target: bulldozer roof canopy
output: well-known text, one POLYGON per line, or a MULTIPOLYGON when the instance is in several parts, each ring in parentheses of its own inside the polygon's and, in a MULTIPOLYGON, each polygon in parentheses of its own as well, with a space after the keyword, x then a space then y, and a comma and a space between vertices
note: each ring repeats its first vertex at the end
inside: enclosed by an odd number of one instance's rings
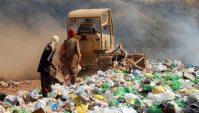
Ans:
POLYGON ((108 11, 111 10, 107 8, 105 9, 81 9, 70 12, 68 16, 70 18, 95 18, 100 17, 103 15, 101 14, 108 11))

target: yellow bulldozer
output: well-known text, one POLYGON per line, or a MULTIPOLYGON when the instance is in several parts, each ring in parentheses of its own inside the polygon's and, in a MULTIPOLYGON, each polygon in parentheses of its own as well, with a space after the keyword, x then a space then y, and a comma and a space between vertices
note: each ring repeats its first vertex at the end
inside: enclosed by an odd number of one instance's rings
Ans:
POLYGON ((146 69, 147 64, 146 63, 146 59, 147 55, 145 54, 127 54, 127 52, 126 51, 122 49, 122 44, 118 42, 114 42, 114 30, 112 18, 110 9, 80 9, 71 12, 68 14, 67 25, 67 30, 71 29, 69 28, 77 29, 77 33, 75 37, 75 38, 79 40, 80 50, 82 55, 80 63, 82 70, 91 69, 93 69, 105 71, 114 67, 114 63, 119 64, 120 64, 120 67, 123 67, 122 71, 128 72, 132 69, 139 69, 141 70, 146 69), (114 47, 117 43, 117 47, 115 49, 114 47), (117 52, 120 48, 121 52, 117 52))

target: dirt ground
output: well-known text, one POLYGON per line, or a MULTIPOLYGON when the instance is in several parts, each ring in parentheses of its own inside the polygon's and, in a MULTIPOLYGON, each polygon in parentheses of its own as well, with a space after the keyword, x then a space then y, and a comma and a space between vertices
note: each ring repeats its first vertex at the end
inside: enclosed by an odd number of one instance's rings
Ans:
POLYGON ((37 89, 41 89, 41 84, 40 86, 41 83, 40 82, 42 81, 38 80, 29 80, 30 83, 25 83, 25 80, 19 80, 20 85, 7 88, 0 88, 0 93, 4 93, 8 95, 18 95, 18 91, 20 90, 25 91, 29 91, 39 88, 37 89))
MULTIPOLYGON (((31 91, 38 88, 39 89, 41 90, 41 81, 39 80, 27 80, 31 83, 25 83, 26 80, 19 80, 20 85, 18 86, 6 88, 1 88, 0 86, 0 93, 4 93, 8 95, 18 95, 18 91, 20 90, 25 91, 31 91)), ((97 72, 95 69, 95 71, 91 70, 93 71, 89 70, 85 70, 87 71, 81 71, 78 75, 79 78, 84 78, 88 76, 91 76, 97 72)))

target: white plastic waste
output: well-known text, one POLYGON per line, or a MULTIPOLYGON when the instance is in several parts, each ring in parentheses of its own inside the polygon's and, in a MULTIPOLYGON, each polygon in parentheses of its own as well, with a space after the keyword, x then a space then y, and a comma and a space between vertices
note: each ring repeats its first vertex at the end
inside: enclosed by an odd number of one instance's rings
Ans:
POLYGON ((35 90, 34 90, 30 93, 29 97, 36 99, 39 97, 39 93, 35 90))
POLYGON ((64 85, 51 85, 51 89, 54 90, 60 91, 63 92, 65 88, 64 85))
POLYGON ((52 98, 42 98, 42 99, 45 103, 49 103, 52 102, 52 98))
POLYGON ((148 93, 147 98, 151 100, 153 100, 159 102, 165 101, 168 100, 173 100, 173 99, 170 93, 162 93, 158 94, 148 93))
POLYGON ((4 99, 3 103, 4 102, 8 102, 12 104, 13 105, 15 105, 17 103, 17 99, 16 96, 11 95, 7 95, 4 99))
POLYGON ((97 74, 100 76, 98 77, 106 77, 106 76, 103 71, 99 70, 98 72, 97 70, 97 74))
POLYGON ((6 111, 4 107, 0 105, 0 113, 6 113, 6 111))
POLYGON ((40 99, 38 100, 37 101, 37 102, 35 106, 40 106, 42 108, 46 107, 46 102, 44 100, 40 99))
POLYGON ((160 72, 167 69, 168 68, 161 63, 157 63, 159 64, 156 66, 155 65, 155 70, 158 72, 160 72))
POLYGON ((122 112, 125 113, 137 113, 137 111, 131 107, 129 108, 126 106, 122 106, 124 107, 121 107, 122 112))
POLYGON ((192 85, 194 85, 194 83, 193 83, 188 80, 180 80, 182 79, 179 80, 181 83, 180 87, 183 88, 179 91, 187 90, 191 90, 192 89, 192 85))
POLYGON ((127 102, 129 102, 129 100, 132 100, 136 98, 140 98, 136 96, 138 95, 136 95, 132 93, 125 93, 125 96, 124 97, 127 102))
POLYGON ((131 86, 135 89, 138 89, 140 86, 139 82, 140 81, 136 80, 134 81, 134 85, 131 86))
POLYGON ((189 69, 188 67, 186 71, 189 73, 193 73, 194 72, 194 68, 189 67, 189 69))
POLYGON ((114 82, 113 81, 109 79, 105 79, 107 83, 110 87, 114 86, 114 82))
POLYGON ((108 103, 103 102, 97 99, 94 99, 93 97, 93 99, 97 105, 98 105, 102 108, 104 108, 108 107, 108 103))
POLYGON ((189 95, 189 99, 188 100, 189 104, 191 104, 195 102, 198 102, 199 100, 199 91, 195 92, 193 92, 193 93, 189 95))
POLYGON ((106 90, 105 93, 105 98, 110 100, 112 97, 113 96, 109 90, 106 90))
POLYGON ((55 107, 56 112, 58 110, 59 110, 63 103, 63 101, 59 101, 55 107))

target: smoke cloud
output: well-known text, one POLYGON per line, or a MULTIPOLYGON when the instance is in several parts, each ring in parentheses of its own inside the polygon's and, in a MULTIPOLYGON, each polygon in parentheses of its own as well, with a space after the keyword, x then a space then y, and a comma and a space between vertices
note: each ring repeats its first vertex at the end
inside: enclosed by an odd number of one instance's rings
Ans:
MULTIPOLYGON (((39 73, 37 73, 37 69, 40 59, 42 53, 47 43, 49 43, 53 35, 58 35, 60 38, 60 42, 63 42, 63 40, 67 38, 67 34, 65 29, 61 27, 61 25, 48 15, 46 14, 38 14, 43 16, 42 20, 37 18, 36 20, 30 18, 28 23, 32 21, 37 21, 37 23, 33 25, 33 27, 28 26, 23 23, 18 23, 9 18, 4 18, 1 13, 0 18, 1 23, 2 21, 0 28, 1 39, 0 44, 0 52, 1 56, 0 61, 1 62, 0 69, 0 75, 5 78, 10 79, 35 79, 39 78, 39 73), (43 24, 38 24, 41 23, 43 24)), ((57 46, 57 52, 59 49, 60 43, 57 46)))
POLYGON ((34 0, 36 1, 28 0, 0 0, 0 33, 1 37, 0 46, 0 77, 11 79, 38 79, 40 74, 36 72, 42 52, 47 43, 50 41, 53 35, 58 35, 60 38, 60 43, 56 46, 58 54, 59 47, 63 41, 67 36, 66 26, 67 24, 67 16, 70 11, 78 9, 99 8, 111 8, 114 26, 115 36, 115 42, 119 41, 123 44, 123 48, 130 54, 134 54, 134 50, 142 54, 148 54, 148 59, 156 59, 160 61, 164 60, 164 59, 179 60, 186 64, 188 63, 199 64, 199 59, 198 61, 199 54, 197 53, 198 47, 198 38, 199 34, 198 21, 198 9, 195 8, 183 2, 173 2, 169 1, 157 2, 142 2, 127 0, 84 0, 81 1, 77 0, 34 0))

